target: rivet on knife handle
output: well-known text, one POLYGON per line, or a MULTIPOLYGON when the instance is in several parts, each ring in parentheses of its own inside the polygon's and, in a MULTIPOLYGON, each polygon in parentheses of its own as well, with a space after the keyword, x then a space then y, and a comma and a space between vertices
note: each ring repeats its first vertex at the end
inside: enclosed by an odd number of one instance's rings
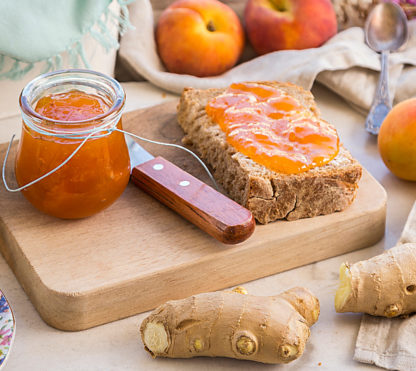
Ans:
POLYGON ((218 240, 226 244, 234 244, 245 241, 254 232, 255 222, 251 212, 173 164, 161 157, 160 156, 135 167, 132 172, 132 181, 143 190, 218 240))

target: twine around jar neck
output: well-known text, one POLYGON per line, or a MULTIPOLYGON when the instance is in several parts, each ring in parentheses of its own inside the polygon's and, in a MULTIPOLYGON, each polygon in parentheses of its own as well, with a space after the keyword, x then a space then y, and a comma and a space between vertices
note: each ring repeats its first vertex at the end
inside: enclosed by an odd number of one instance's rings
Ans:
POLYGON ((197 155, 185 147, 175 144, 150 140, 118 128, 117 125, 120 120, 125 101, 125 94, 120 84, 115 80, 98 72, 85 70, 62 70, 39 76, 27 84, 20 96, 20 106, 24 124, 29 129, 45 137, 51 137, 74 140, 76 145, 80 141, 74 151, 60 164, 53 169, 36 179, 14 190, 8 186, 5 175, 7 162, 15 135, 13 135, 7 149, 2 168, 2 177, 5 188, 10 192, 19 192, 44 179, 64 166, 73 158, 89 139, 96 139, 105 137, 116 131, 129 135, 142 141, 165 146, 179 148, 187 152, 197 159, 206 172, 217 189, 219 189, 212 175, 207 167, 197 155), (72 122, 56 120, 51 120, 39 114, 32 106, 35 98, 43 94, 50 89, 54 89, 60 85, 65 85, 90 87, 105 93, 112 99, 112 104, 109 110, 90 119, 72 122))
MULTIPOLYGON (((64 139, 81 139, 79 140, 89 139, 93 136, 95 138, 101 138, 109 135, 113 132, 121 118, 122 113, 121 111, 114 115, 108 122, 104 122, 99 125, 88 128, 78 130, 72 132, 68 130, 62 130, 58 131, 48 130, 44 129, 41 125, 36 125, 34 120, 27 114, 21 110, 22 119, 25 125, 32 130, 44 136, 48 136, 53 137, 64 139), (104 134, 94 135, 101 132, 104 134)), ((76 121, 70 124, 79 124, 76 121)))
MULTIPOLYGON (((80 132, 77 136, 68 136, 68 134, 62 134, 59 138, 76 139, 82 139, 82 140, 75 150, 60 164, 56 167, 38 178, 18 188, 10 188, 7 183, 5 174, 6 172, 6 166, 13 141, 16 135, 14 133, 9 143, 3 163, 2 170, 2 177, 3 183, 7 191, 12 192, 19 192, 42 180, 57 171, 69 162, 90 138, 100 138, 109 135, 115 131, 122 133, 143 141, 154 144, 171 147, 178 148, 187 152, 197 159, 208 175, 214 186, 219 192, 219 188, 213 176, 208 168, 202 160, 193 152, 187 148, 177 144, 161 142, 145 138, 127 131, 117 128, 118 120, 114 120, 110 128, 103 129, 103 125, 93 129, 84 132, 80 132), (103 131, 103 134, 99 135, 93 135, 103 131)), ((46 135, 57 137, 57 135, 45 131, 46 135)))

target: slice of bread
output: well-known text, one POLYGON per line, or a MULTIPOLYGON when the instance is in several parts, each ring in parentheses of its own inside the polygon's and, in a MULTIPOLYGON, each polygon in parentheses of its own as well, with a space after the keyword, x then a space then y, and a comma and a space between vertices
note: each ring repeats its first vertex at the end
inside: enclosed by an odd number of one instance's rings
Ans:
MULTIPOLYGON (((212 168, 215 179, 221 184, 230 197, 250 210, 257 221, 263 224, 280 219, 293 220, 341 211, 351 204, 355 197, 358 183, 362 172, 361 166, 342 145, 337 156, 327 164, 298 174, 286 174, 274 172, 255 162, 246 156, 236 151, 226 140, 225 134, 218 125, 211 120, 206 113, 205 107, 209 100, 222 93, 226 89, 217 89, 199 90, 187 87, 183 92, 178 107, 178 122, 186 134, 183 139, 183 143, 192 147, 212 168)), ((283 90, 295 98, 319 119, 320 115, 312 94, 300 87, 289 83, 269 82, 260 82, 263 84, 275 86, 283 90)))

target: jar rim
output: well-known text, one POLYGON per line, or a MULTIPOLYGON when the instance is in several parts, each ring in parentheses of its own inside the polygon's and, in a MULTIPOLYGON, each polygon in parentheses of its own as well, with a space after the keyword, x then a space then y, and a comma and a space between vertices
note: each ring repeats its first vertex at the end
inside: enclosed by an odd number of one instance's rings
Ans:
POLYGON ((92 123, 105 119, 120 112, 125 103, 125 93, 120 83, 112 77, 96 71, 85 69, 64 69, 42 74, 36 77, 27 84, 23 89, 20 95, 19 100, 21 110, 25 114, 43 121, 52 122, 61 125, 68 125, 75 124, 80 125, 92 123), (110 108, 105 112, 96 116, 83 120, 73 120, 69 121, 53 119, 42 115, 35 111, 29 102, 28 96, 40 80, 66 74, 85 75, 86 79, 89 76, 94 76, 102 79, 109 83, 114 90, 116 98, 110 108))

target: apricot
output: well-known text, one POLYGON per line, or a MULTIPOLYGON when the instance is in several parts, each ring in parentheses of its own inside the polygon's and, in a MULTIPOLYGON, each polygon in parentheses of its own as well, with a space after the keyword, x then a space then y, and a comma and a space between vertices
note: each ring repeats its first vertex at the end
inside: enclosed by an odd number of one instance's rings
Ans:
POLYGON ((330 0, 248 0, 246 6, 244 15, 248 37, 253 47, 258 54, 264 54, 279 50, 294 49, 302 49, 318 47, 337 33, 337 24, 336 15, 330 0))
POLYGON ((170 5, 160 16, 156 29, 156 41, 159 55, 168 71, 180 74, 188 74, 201 77, 219 75, 226 71, 235 65, 241 55, 244 44, 244 32, 239 18, 231 8, 216 0, 179 0, 170 5))
POLYGON ((389 170, 398 177, 407 180, 416 181, 416 98, 411 98, 400 103, 393 107, 382 123, 378 137, 378 148, 383 161, 389 170))

